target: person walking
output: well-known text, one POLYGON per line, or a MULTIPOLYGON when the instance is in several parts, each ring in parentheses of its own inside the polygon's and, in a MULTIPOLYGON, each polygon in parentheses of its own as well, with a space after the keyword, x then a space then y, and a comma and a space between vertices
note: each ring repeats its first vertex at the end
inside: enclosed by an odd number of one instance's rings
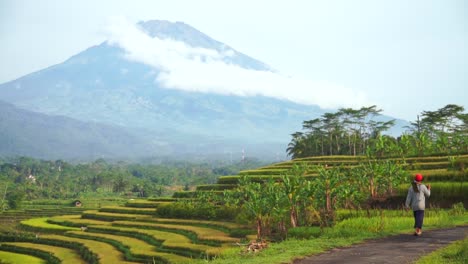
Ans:
POLYGON ((425 204, 425 199, 430 197, 430 189, 431 189, 430 185, 426 185, 422 184, 423 178, 422 174, 416 174, 412 183, 408 190, 408 192, 405 204, 407 211, 411 207, 412 211, 413 209, 415 223, 414 226, 415 230, 414 235, 419 237, 422 233, 422 229, 424 216, 425 204))

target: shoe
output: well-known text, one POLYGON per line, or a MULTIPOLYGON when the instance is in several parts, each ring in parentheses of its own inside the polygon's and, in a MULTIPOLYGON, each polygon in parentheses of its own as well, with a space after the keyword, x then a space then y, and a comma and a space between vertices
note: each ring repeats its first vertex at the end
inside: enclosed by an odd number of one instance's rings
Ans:
POLYGON ((420 228, 416 228, 414 234, 416 236, 421 236, 422 232, 420 228))

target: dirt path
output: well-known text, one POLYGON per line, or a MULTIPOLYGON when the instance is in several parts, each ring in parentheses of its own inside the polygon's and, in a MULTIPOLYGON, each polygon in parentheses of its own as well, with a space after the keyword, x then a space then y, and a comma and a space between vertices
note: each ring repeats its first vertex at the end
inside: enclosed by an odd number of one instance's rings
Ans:
POLYGON ((379 239, 371 240, 345 248, 337 248, 318 255, 311 256, 300 260, 295 260, 293 264, 306 264, 319 263, 323 264, 336 263, 350 263, 354 264, 373 263, 411 263, 423 256, 439 248, 446 246, 456 240, 464 239, 468 234, 468 226, 462 226, 454 228, 435 230, 427 230, 423 232, 422 236, 418 237, 407 234, 403 234, 379 239))

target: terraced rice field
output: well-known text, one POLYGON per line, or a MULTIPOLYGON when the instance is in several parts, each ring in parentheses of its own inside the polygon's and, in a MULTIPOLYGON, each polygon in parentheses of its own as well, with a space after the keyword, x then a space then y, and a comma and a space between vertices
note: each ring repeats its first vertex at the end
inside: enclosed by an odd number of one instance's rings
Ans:
POLYGON ((4 242, 0 243, 0 252, 19 252, 23 248, 33 249, 48 253, 63 263, 187 263, 196 258, 210 258, 214 257, 227 248, 234 246, 240 239, 229 236, 229 230, 243 228, 243 226, 228 222, 158 218, 154 216, 157 209, 152 205, 156 202, 148 201, 140 204, 148 204, 149 208, 126 206, 108 206, 95 210, 87 210, 75 215, 60 215, 27 219, 21 221, 19 225, 20 229, 27 232, 23 237, 0 236, 4 242))

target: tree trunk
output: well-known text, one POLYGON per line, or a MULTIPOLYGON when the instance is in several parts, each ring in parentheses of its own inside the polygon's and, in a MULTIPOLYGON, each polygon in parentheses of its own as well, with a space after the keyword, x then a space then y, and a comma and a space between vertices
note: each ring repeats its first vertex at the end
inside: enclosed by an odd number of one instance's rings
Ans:
POLYGON ((256 224, 257 226, 257 239, 261 239, 262 237, 262 222, 261 218, 257 218, 256 224))
POLYGON ((291 225, 292 227, 296 227, 298 226, 297 211, 295 206, 292 206, 290 210, 290 215, 291 225))
POLYGON ((374 198, 376 197, 375 192, 374 181, 374 177, 371 177, 370 180, 370 185, 371 197, 374 198))

